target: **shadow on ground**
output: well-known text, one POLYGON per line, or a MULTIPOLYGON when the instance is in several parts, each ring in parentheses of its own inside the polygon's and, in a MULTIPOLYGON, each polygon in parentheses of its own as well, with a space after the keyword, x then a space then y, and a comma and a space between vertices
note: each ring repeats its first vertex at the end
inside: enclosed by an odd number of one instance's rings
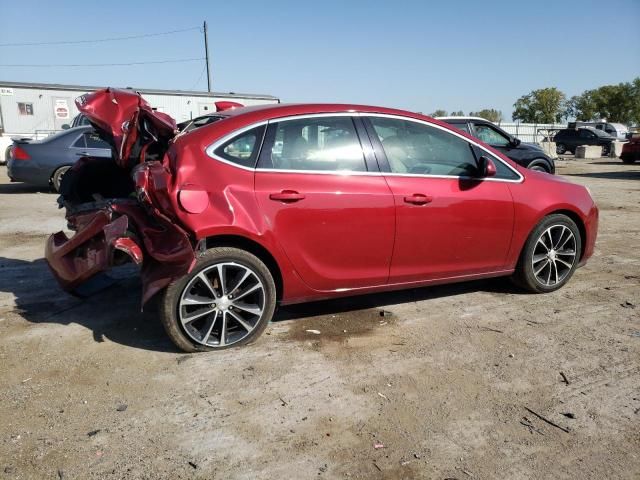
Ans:
POLYGON ((32 193, 48 193, 55 194, 51 188, 45 187, 39 187, 24 183, 17 182, 17 183, 0 184, 0 194, 9 194, 32 193))
POLYGON ((636 170, 634 171, 624 171, 602 172, 577 173, 571 174, 567 173, 566 176, 583 177, 596 178, 616 180, 636 180, 640 179, 640 170, 636 170))
MULTIPOLYGON (((158 319, 157 298, 149 302, 144 311, 140 312, 140 299, 141 285, 135 269, 131 266, 111 273, 113 281, 111 285, 88 298, 77 298, 62 291, 50 272, 44 260, 26 261, 0 257, 0 292, 13 293, 15 305, 14 311, 30 323, 57 323, 62 325, 79 324, 90 330, 96 342, 110 341, 131 347, 155 351, 178 352, 167 337, 158 319)), ((354 312, 364 314, 363 310, 382 309, 391 305, 416 302, 443 297, 450 297, 478 291, 486 291, 500 293, 520 293, 518 289, 502 278, 477 281, 350 297, 279 307, 273 321, 301 320, 326 315, 354 312)))

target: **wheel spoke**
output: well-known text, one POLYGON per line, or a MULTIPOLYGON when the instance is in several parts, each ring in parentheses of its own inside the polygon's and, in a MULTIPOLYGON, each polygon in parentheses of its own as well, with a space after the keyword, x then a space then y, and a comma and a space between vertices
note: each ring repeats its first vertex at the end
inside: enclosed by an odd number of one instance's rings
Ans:
POLYGON ((222 295, 226 295, 226 287, 224 275, 224 264, 218 264, 217 267, 218 274, 222 295))
POLYGON ((553 266, 553 269, 555 273, 555 282, 553 283, 558 283, 559 279, 557 265, 555 261, 552 262, 553 266))
POLYGON ((228 295, 231 295, 235 293, 237 289, 241 286, 246 279, 250 276, 251 272, 247 270, 246 269, 242 277, 233 288, 233 289, 229 291, 228 295))
POLYGON ((558 251, 557 250, 556 255, 568 256, 572 256, 575 257, 576 253, 574 250, 570 250, 568 251, 558 251))
POLYGON ((540 274, 549 263, 549 259, 545 257, 546 262, 537 270, 533 273, 537 276, 540 274))
POLYGON ((209 314, 210 314, 214 311, 213 310, 209 308, 205 308, 205 309, 200 310, 195 313, 188 316, 182 316, 181 320, 183 325, 187 325, 187 324, 192 322, 197 319, 209 314))
POLYGON ((549 228, 546 232, 549 239, 549 245, 548 250, 554 249, 553 248, 553 239, 551 233, 551 228, 549 228))
POLYGON ((207 288, 210 291, 214 298, 218 298, 218 295, 215 290, 209 279, 207 277, 205 273, 206 272, 201 272, 197 275, 200 280, 207 288))
POLYGON ((559 262, 568 267, 569 269, 572 268, 573 265, 572 264, 565 261, 559 258, 556 258, 556 262, 559 262))
POLYGON ((222 325, 220 335, 220 346, 224 346, 226 345, 227 337, 227 312, 223 312, 222 317, 222 325))
POLYGON ((213 319, 208 327, 206 332, 204 336, 203 334, 202 340, 202 343, 207 344, 208 340, 215 325, 219 314, 219 311, 216 310, 213 319))
POLYGON ((554 249, 557 250, 559 249, 559 246, 562 241, 563 238, 566 230, 568 230, 563 224, 562 226, 562 230, 559 237, 558 236, 558 241, 553 246, 554 249))
POLYGON ((227 312, 248 332, 250 332, 254 328, 250 325, 243 319, 238 315, 232 311, 227 312))
POLYGON ((254 314, 252 315, 260 316, 262 312, 262 310, 260 307, 234 303, 234 308, 236 308, 249 313, 254 314))
POLYGON ((548 258, 547 255, 548 254, 537 254, 539 255, 534 255, 532 260, 533 264, 539 263, 539 262, 544 260, 548 258))
POLYGON ((546 284, 546 285, 550 285, 551 276, 552 268, 550 264, 552 262, 549 262, 549 270, 547 275, 546 284))
POLYGON ((259 283, 241 293, 232 300, 236 301, 246 296, 254 291, 258 289, 262 289, 262 285, 259 283))
POLYGON ((214 299, 200 296, 196 295, 189 295, 191 296, 186 296, 181 300, 180 305, 181 306, 204 305, 212 303, 214 299))
POLYGON ((544 249, 548 252, 550 249, 546 244, 544 241, 544 236, 541 236, 537 243, 542 245, 544 249))

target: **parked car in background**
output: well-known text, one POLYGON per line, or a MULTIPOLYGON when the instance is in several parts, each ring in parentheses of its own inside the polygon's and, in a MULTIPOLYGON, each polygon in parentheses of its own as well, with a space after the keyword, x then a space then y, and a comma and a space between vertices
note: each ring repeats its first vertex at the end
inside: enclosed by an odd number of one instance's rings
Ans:
POLYGON ((599 212, 586 187, 519 166, 501 153, 446 124, 419 114, 388 108, 338 104, 282 105, 254 107, 223 112, 225 118, 176 137, 174 120, 155 112, 134 92, 108 89, 82 96, 76 104, 111 141, 114 153, 109 181, 93 172, 105 169, 105 159, 83 158, 63 179, 61 200, 73 238, 60 231, 48 239, 45 257, 60 284, 69 291, 90 284, 94 276, 127 259, 141 265, 143 303, 160 293, 160 318, 171 340, 185 352, 224 349, 253 341, 263 332, 273 315, 276 305, 491 277, 512 276, 519 285, 534 293, 552 292, 563 286, 594 251, 599 212))
POLYGON ((477 117, 439 117, 437 118, 479 139, 504 154, 512 160, 523 167, 538 171, 549 173, 555 173, 555 165, 554 160, 544 153, 541 147, 535 144, 522 143, 519 139, 509 134, 493 123, 485 119, 477 117))
POLYGON ((630 164, 636 161, 640 160, 640 135, 631 137, 630 141, 623 145, 622 152, 620 156, 621 160, 625 163, 629 163, 630 164))
POLYGON ((9 178, 15 182, 23 182, 41 187, 52 187, 55 191, 59 190, 62 177, 79 158, 86 156, 105 158, 111 158, 111 146, 99 137, 91 126, 83 126, 65 130, 39 141, 35 141, 28 139, 15 139, 11 149, 10 157, 7 165, 9 178))
POLYGON ((629 136, 629 129, 624 125, 619 123, 597 122, 583 122, 578 121, 574 122, 570 122, 567 128, 589 127, 603 132, 617 138, 620 141, 626 141, 629 136))
POLYGON ((600 130, 588 127, 579 127, 577 128, 569 128, 560 130, 555 134, 554 139, 556 146, 556 150, 558 154, 575 153, 576 147, 584 145, 596 145, 602 147, 602 156, 607 156, 611 150, 611 144, 618 139, 600 130))

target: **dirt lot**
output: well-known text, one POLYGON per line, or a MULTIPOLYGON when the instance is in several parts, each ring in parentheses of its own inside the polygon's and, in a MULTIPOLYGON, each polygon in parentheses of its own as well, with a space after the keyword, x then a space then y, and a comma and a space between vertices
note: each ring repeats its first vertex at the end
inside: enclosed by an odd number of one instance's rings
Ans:
POLYGON ((502 279, 282 308, 264 336, 252 347, 211 354, 186 355, 178 353, 166 338, 153 310, 139 313, 139 282, 129 274, 122 274, 116 285, 84 302, 60 292, 42 259, 45 236, 63 225, 63 213, 56 208, 55 195, 9 182, 3 167, 0 176, 0 478, 264 479, 343 478, 515 479, 544 478, 601 479, 640 479, 640 167, 604 160, 558 162, 558 173, 590 187, 601 208, 601 226, 595 257, 559 292, 543 296, 523 294, 502 279), (533 412, 562 427, 548 424, 533 412))

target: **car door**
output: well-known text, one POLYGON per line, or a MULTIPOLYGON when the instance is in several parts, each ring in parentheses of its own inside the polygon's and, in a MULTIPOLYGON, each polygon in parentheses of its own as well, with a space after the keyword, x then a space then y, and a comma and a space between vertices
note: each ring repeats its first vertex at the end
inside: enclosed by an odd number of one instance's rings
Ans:
POLYGON ((521 176, 511 167, 494 157, 499 173, 495 179, 477 179, 477 160, 474 148, 466 139, 442 127, 416 120, 399 117, 370 116, 364 119, 386 179, 393 194, 396 211, 396 233, 390 275, 390 283, 412 282, 457 277, 503 270, 510 245, 514 219, 514 208, 508 182, 521 181, 521 176))
POLYGON ((586 129, 580 129, 578 132, 578 141, 576 146, 585 145, 597 145, 599 142, 596 134, 586 129))
MULTIPOLYGON (((329 291, 379 285, 387 283, 394 239, 395 213, 393 197, 370 152, 370 147, 364 151, 356 127, 357 120, 348 115, 316 115, 272 121, 268 127, 255 176, 255 193, 262 212, 281 246, 298 274, 307 285, 318 291, 329 291)), ((365 133, 362 141, 369 141, 365 133)))

